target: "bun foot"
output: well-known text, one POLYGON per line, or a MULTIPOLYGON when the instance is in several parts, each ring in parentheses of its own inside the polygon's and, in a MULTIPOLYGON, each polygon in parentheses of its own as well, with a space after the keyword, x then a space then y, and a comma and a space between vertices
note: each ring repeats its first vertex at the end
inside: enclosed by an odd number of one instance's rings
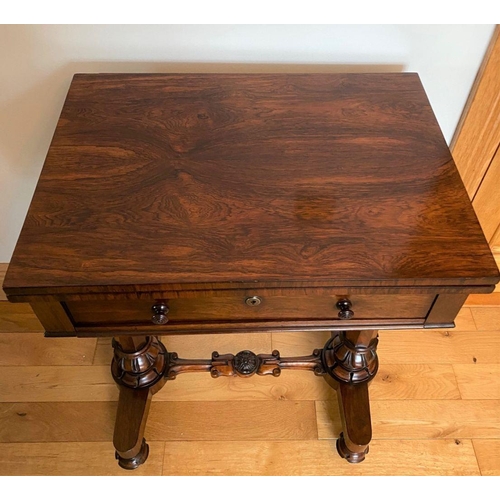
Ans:
POLYGON ((336 447, 338 452, 341 457, 345 459, 350 463, 354 463, 354 464, 362 462, 365 458, 369 451, 368 445, 364 451, 356 452, 350 451, 346 444, 343 433, 341 433, 336 443, 336 447))
POLYGON ((118 461, 118 465, 124 469, 129 470, 133 470, 137 468, 141 465, 147 460, 149 453, 149 446, 143 437, 141 448, 138 454, 131 458, 124 458, 119 455, 118 452, 115 452, 115 456, 118 461))

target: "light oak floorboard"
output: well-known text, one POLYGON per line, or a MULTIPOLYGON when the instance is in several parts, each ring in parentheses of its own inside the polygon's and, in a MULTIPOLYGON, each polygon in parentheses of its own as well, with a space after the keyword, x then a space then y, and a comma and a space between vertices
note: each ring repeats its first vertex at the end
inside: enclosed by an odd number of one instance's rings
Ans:
POLYGON ((0 444, 0 469, 3 475, 15 475, 80 476, 136 476, 161 475, 165 442, 149 442, 150 450, 147 462, 134 471, 126 471, 118 466, 114 456, 114 449, 111 442, 103 443, 6 443, 0 444))
POLYGON ((117 402, 53 402, 37 403, 29 402, 27 403, 0 403, 0 442, 77 442, 112 441, 117 402))
POLYGON ((4 301, 0 301, 0 332, 13 333, 17 332, 24 333, 45 332, 41 324, 35 315, 30 305, 26 303, 12 303, 4 301))
MULTIPOLYGON (((330 332, 295 332, 291 333, 272 333, 272 349, 278 349, 282 356, 299 356, 309 354, 315 349, 322 348, 331 336, 330 332)), ((428 330, 420 329, 395 331, 403 338, 407 338, 424 333, 430 332, 435 333, 443 333, 447 331, 458 332, 458 331, 469 332, 473 332, 477 330, 470 308, 464 306, 458 314, 455 322, 457 326, 453 329, 432 329, 428 330)), ((386 331, 382 330, 378 333, 383 343, 383 336, 386 331)), ((378 349, 383 349, 380 342, 378 349)), ((500 330, 500 324, 497 329, 500 330)))
MULTIPOLYGON (((323 400, 336 398, 334 392, 324 380, 311 372, 293 371, 285 371, 278 379, 271 376, 255 376, 250 378, 224 377, 212 379, 209 373, 183 374, 173 381, 168 381, 164 388, 154 396, 156 401, 233 401, 256 400, 323 400)), ((60 366, 28 366, 17 367, 15 371, 8 367, 0 367, 0 402, 89 401, 117 401, 118 391, 111 376, 109 366, 60 366)), ((370 386, 371 399, 460 399, 452 365, 442 365, 386 365, 381 367, 378 374, 370 386)))
POLYGON ((42 333, 0 333, 0 366, 53 365, 66 365, 70 366, 81 365, 91 365, 96 347, 96 339, 88 338, 83 339, 71 338, 45 338, 42 333))
MULTIPOLYGON (((235 354, 242 350, 250 350, 257 354, 272 352, 271 343, 271 334, 257 334, 227 334, 209 335, 205 334, 195 335, 182 335, 162 336, 161 340, 169 352, 177 352, 180 358, 194 358, 211 359, 212 351, 217 351, 221 354, 230 353, 235 354)), ((110 338, 100 338, 98 341, 94 363, 96 365, 109 365, 111 361, 113 353, 110 338)))
POLYGON ((409 440, 376 440, 371 443, 369 455, 365 461, 357 465, 349 464, 337 455, 334 441, 322 440, 318 441, 262 441, 256 442, 234 441, 188 442, 166 443, 163 475, 343 475, 480 475, 471 440, 466 440, 438 440, 415 441, 409 440))
POLYGON ((162 336, 161 339, 169 352, 177 352, 180 358, 195 358, 210 359, 214 351, 224 354, 229 353, 235 354, 242 350, 251 350, 256 354, 272 352, 271 343, 271 333, 254 333, 252 334, 222 334, 214 335, 202 334, 194 336, 182 335, 162 336))
MULTIPOLYGON (((490 293, 492 294, 483 294, 469 295, 464 305, 471 307, 483 307, 500 306, 500 294, 496 293, 490 293)), ((494 290, 497 292, 499 290, 494 290)))
POLYGON ((473 444, 481 473, 483 476, 500 476, 500 440, 473 439, 473 444))
MULTIPOLYGON (((154 441, 185 440, 250 440, 317 439, 317 431, 314 401, 291 402, 287 401, 229 402, 163 402, 153 401, 145 434, 146 439, 154 441)), ((117 402, 88 402, 52 403, 0 403, 0 442, 112 441, 117 402)))
POLYGON ((111 363, 113 357, 112 338, 106 337, 104 338, 96 338, 97 342, 95 351, 93 359, 93 365, 107 366, 109 367, 111 363))
POLYGON ((382 364, 375 378, 370 385, 370 398, 374 400, 397 399, 439 399, 444 400, 459 399, 460 395, 452 366, 447 364, 435 365, 386 365, 382 364))
POLYGON ((61 366, 57 367, 51 366, 31 366, 27 367, 18 367, 14 370, 10 367, 0 367, 0 402, 89 401, 112 401, 118 399, 118 390, 112 378, 108 367, 94 366, 77 366, 73 367, 61 366))
POLYGON ((475 307, 471 308, 472 314, 478 330, 487 330, 500 331, 500 308, 485 308, 475 307))
POLYGON ((316 349, 323 348, 326 343, 331 336, 330 332, 292 332, 288 333, 272 333, 272 350, 278 350, 283 357, 290 356, 298 356, 309 355, 316 349))
POLYGON ((500 331, 483 332, 439 331, 430 330, 422 331, 415 331, 410 332, 384 331, 379 333, 379 342, 377 352, 381 366, 388 364, 424 364, 457 363, 461 364, 490 363, 495 363, 499 360, 500 346, 500 331))
POLYGON ((473 331, 477 330, 475 322, 473 316, 471 312, 471 308, 467 307, 462 307, 455 320, 455 327, 452 331, 473 331))
MULTIPOLYGON (((394 401, 370 401, 373 433, 374 439, 435 439, 454 438, 458 439, 479 438, 500 438, 500 401, 496 400, 485 401, 477 400, 468 400, 442 401, 430 400, 394 401)), ((316 401, 316 409, 318 429, 318 435, 320 439, 330 439, 337 438, 341 432, 339 408, 336 401, 316 401)))
POLYGON ((245 440, 249 441, 258 440, 304 440, 317 439, 317 431, 314 402, 310 401, 293 402, 287 401, 261 401, 257 402, 161 402, 153 403, 146 429, 146 434, 154 440, 245 440))
MULTIPOLYGON (((453 365, 462 399, 479 399, 490 400, 488 399, 500 400, 500 364, 467 365, 465 364, 456 364, 453 365)), ((499 418, 500 416, 500 404, 499 406, 499 418)))
POLYGON ((221 377, 213 380, 209 373, 185 374, 178 377, 175 381, 167 382, 166 386, 154 397, 158 400, 167 401, 230 401, 253 400, 286 400, 295 401, 304 400, 327 399, 336 397, 334 392, 322 377, 315 376, 312 372, 296 371, 283 371, 280 377, 266 376, 254 376, 249 378, 231 377, 221 377))

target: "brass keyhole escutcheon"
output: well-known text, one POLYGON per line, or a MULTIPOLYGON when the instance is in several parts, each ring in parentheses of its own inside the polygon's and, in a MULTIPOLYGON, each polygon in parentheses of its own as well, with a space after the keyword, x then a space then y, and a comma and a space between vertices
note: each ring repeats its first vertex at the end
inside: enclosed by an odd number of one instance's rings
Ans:
POLYGON ((250 296, 252 297, 247 297, 245 300, 246 305, 253 307, 257 306, 261 304, 262 300, 259 296, 250 296))

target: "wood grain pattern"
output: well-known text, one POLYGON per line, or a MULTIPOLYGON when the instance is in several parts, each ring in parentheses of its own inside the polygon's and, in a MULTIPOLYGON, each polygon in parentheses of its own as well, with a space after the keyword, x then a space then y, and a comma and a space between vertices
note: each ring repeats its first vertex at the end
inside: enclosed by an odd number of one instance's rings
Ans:
MULTIPOLYGON (((477 438, 500 438, 499 400, 486 401, 480 400, 467 401, 463 400, 451 400, 444 402, 440 400, 392 400, 380 401, 372 400, 370 405, 374 438, 378 440, 405 439, 437 439, 452 438, 456 439, 477 438)), ((336 439, 341 431, 339 411, 335 400, 329 401, 316 401, 316 408, 318 431, 318 438, 323 439, 336 439)))
POLYGON ((494 155, 500 141, 500 123, 498 119, 500 115, 500 82, 498 78, 498 72, 500 68, 500 29, 497 27, 493 36, 465 108, 452 142, 452 152, 465 185, 471 199, 473 199, 494 155))
POLYGON ((118 390, 111 376, 109 367, 103 366, 19 366, 15 371, 10 367, 0 367, 0 378, 3 382, 0 386, 0 402, 23 402, 30 401, 34 402, 55 401, 113 401, 118 399, 118 390))
MULTIPOLYGON (((155 401, 206 401, 287 400, 291 401, 308 400, 321 400, 335 398, 335 394, 322 379, 309 372, 284 371, 278 379, 270 376, 247 379, 224 377, 213 380, 208 373, 189 374, 167 383, 164 389, 155 395, 155 401)), ((0 367, 0 377, 4 382, 0 387, 0 402, 86 401, 117 401, 118 391, 109 372, 109 366, 60 366, 27 366, 18 368, 14 371, 8 367, 0 367)), ((371 399, 459 399, 459 394, 452 366, 447 364, 433 365, 411 365, 385 365, 380 367, 379 374, 370 386, 371 399)))
POLYGON ((112 338, 105 337, 95 339, 97 341, 93 359, 93 365, 110 366, 113 357, 112 338))
POLYGON ((471 332, 477 330, 475 322, 470 308, 462 307, 462 308, 455 319, 455 326, 454 331, 466 331, 471 332))
MULTIPOLYGON (((208 440, 216 439, 227 440, 250 440, 261 439, 278 440, 289 439, 296 440, 317 438, 317 433, 314 403, 310 401, 295 402, 285 401, 203 402, 185 401, 164 402, 153 400, 145 434, 147 441, 208 440)), ((0 442, 75 442, 112 441, 117 402, 87 402, 5 403, 0 403, 0 442)))
POLYGON ((111 442, 113 437, 113 431, 116 414, 117 402, 59 402, 51 401, 39 403, 30 402, 12 403, 0 403, 0 442, 6 443, 49 442, 111 442))
POLYGON ((40 476, 136 476, 161 475, 162 471, 165 443, 161 442, 150 443, 150 455, 147 462, 139 469, 135 471, 127 471, 118 467, 114 458, 114 449, 112 443, 96 443, 73 442, 69 443, 0 443, 0 467, 4 476, 40 476))
MULTIPOLYGON (((249 295, 242 292, 224 297, 201 297, 190 299, 176 299, 168 300, 168 324, 219 321, 243 321, 319 319, 339 322, 337 306, 338 296, 326 293, 321 296, 308 296, 305 288, 302 293, 292 297, 282 297, 268 296, 267 290, 258 294, 261 302, 257 307, 250 307, 244 302, 249 295)), ((70 301, 65 303, 77 326, 82 326, 96 324, 104 326, 108 324, 142 324, 151 325, 152 307, 157 301, 148 299, 144 300, 70 301)), ((397 298, 397 307, 394 307, 394 297, 390 295, 350 295, 356 319, 391 319, 425 318, 435 298, 435 294, 406 295, 402 293, 397 298)), ((454 293, 451 300, 455 298, 459 300, 462 296, 454 293)))
POLYGON ((433 365, 387 365, 382 363, 379 368, 377 375, 370 386, 370 400, 399 399, 459 399, 460 395, 452 366, 447 364, 433 365))
POLYGON ((449 324, 453 326, 454 321, 461 309, 467 297, 467 294, 452 294, 440 293, 436 298, 426 318, 424 328, 433 328, 440 327, 445 324, 449 324))
POLYGON ((417 74, 270 74, 75 75, 4 284, 10 295, 67 287, 87 292, 140 291, 142 286, 233 283, 301 281, 302 287, 322 280, 332 286, 496 284, 500 276, 417 74))
MULTIPOLYGON (((174 383, 167 383, 166 387, 155 396, 156 401, 216 401, 269 400, 305 401, 312 400, 335 399, 335 392, 320 378, 311 373, 284 371, 278 378, 270 377, 262 377, 246 379, 223 377, 213 380, 205 374, 191 374, 178 378, 174 383)), ((379 368, 379 373, 370 386, 370 399, 456 399, 460 397, 452 365, 386 365, 379 368)))
MULTIPOLYGON (((43 334, 39 333, 26 334, 12 333, 0 333, 0 366, 8 366, 31 365, 37 366, 50 365, 66 365, 70 366, 81 365, 88 365, 92 364, 95 348, 96 350, 96 339, 50 338, 44 338, 43 334)), ((109 365, 110 359, 107 360, 109 365)))
MULTIPOLYGON (((492 250, 494 257, 498 267, 500 268, 500 224, 493 237, 490 241, 490 246, 492 250)), ((497 283, 497 285, 495 289, 496 292, 500 292, 500 288, 497 283)))
POLYGON ((378 352, 383 364, 402 364, 425 363, 431 364, 450 363, 466 364, 485 363, 497 363, 500 350, 500 335, 496 332, 465 332, 450 330, 448 331, 410 331, 406 332, 384 331, 379 333, 380 340, 378 352))
MULTIPOLYGON (((382 365, 425 364, 459 363, 497 363, 500 346, 500 336, 497 331, 462 331, 455 329, 453 330, 417 330, 395 331, 388 330, 379 332, 379 340, 378 355, 382 365)), ((329 338, 328 332, 297 332, 293 333, 272 333, 273 342, 272 349, 278 349, 283 355, 292 356, 311 351, 317 346, 323 345, 329 338)), ((491 317, 490 313, 486 312, 487 318, 491 317)))
POLYGON ((180 377, 155 396, 156 401, 235 401, 258 400, 291 401, 312 401, 316 399, 327 399, 336 397, 334 392, 323 380, 312 373, 305 372, 283 371, 280 377, 276 378, 271 376, 255 377, 251 379, 236 377, 221 377, 215 380, 207 374, 189 374, 184 377, 180 377))
POLYGON ((477 89, 481 82, 491 54, 495 47, 498 34, 499 34, 499 29, 497 25, 493 33, 477 73, 463 110, 459 120, 450 144, 450 149, 453 150, 461 134, 464 123, 468 116, 469 111, 476 97, 477 89))
MULTIPOLYGON (((386 287, 375 284, 371 286, 330 286, 321 280, 317 280, 313 287, 303 287, 301 281, 275 281, 267 284, 253 283, 249 288, 240 282, 206 284, 208 283, 184 284, 177 287, 170 284, 142 285, 140 291, 131 291, 130 286, 116 287, 113 292, 88 293, 83 292, 79 293, 75 291, 83 287, 76 287, 66 293, 54 292, 49 300, 40 289, 36 288, 31 289, 31 294, 9 296, 9 301, 16 302, 57 300, 61 302, 76 301, 97 301, 124 300, 139 301, 149 299, 154 303, 159 300, 225 297, 238 297, 242 300, 248 296, 259 295, 264 291, 268 297, 305 297, 338 296, 339 298, 351 295, 394 295, 399 293, 411 295, 432 294, 438 293, 453 294, 461 294, 488 293, 492 291, 493 285, 462 285, 458 287, 453 285, 427 286, 406 286, 402 289, 395 287, 386 287)), ((65 287, 55 287, 54 290, 60 289, 65 287)))
POLYGON ((170 352, 176 352, 185 357, 203 358, 206 357, 210 358, 213 351, 216 350, 221 353, 232 352, 237 352, 241 350, 247 349, 257 353, 272 351, 271 340, 271 334, 267 333, 256 333, 258 334, 233 335, 229 334, 219 335, 215 334, 203 335, 197 335, 195 339, 188 336, 174 336, 162 337, 162 341, 170 352))
POLYGON ((485 307, 500 306, 500 293, 493 293, 488 295, 469 295, 464 305, 472 307, 485 307))
POLYGON ((71 319, 62 303, 52 300, 46 301, 34 301, 30 303, 33 310, 46 332, 57 333, 70 334, 75 332, 75 328, 71 319))
MULTIPOLYGON (((271 334, 267 333, 241 335, 237 334, 200 334, 195 337, 183 335, 174 336, 176 335, 162 337, 161 340, 169 352, 178 352, 181 357, 188 358, 206 358, 210 359, 213 351, 216 350, 221 353, 236 352, 247 349, 257 353, 263 353, 272 352, 271 339, 271 334)), ((95 365, 104 365, 109 366, 113 355, 113 351, 111 345, 111 339, 107 338, 101 338, 97 340, 97 345, 93 363, 95 365)))
POLYGON ((497 258, 497 267, 500 254, 500 199, 497 195, 500 176, 500 156, 498 152, 500 144, 500 123, 498 119, 500 108, 500 84, 498 78, 500 70, 500 27, 497 25, 475 81, 452 142, 453 154, 473 204, 474 208, 493 253, 497 258))
POLYGON ((292 332, 284 333, 276 332, 272 333, 272 350, 278 350, 283 356, 297 356, 307 352, 311 352, 315 349, 326 344, 331 335, 330 332, 324 331, 312 332, 292 332))
MULTIPOLYGON (((473 206, 481 225, 481 227, 491 247, 493 247, 493 239, 500 226, 500 201, 499 197, 500 181, 500 153, 497 147, 497 151, 492 159, 473 200, 473 206)), ((500 85, 498 99, 500 100, 500 85)), ((500 131, 498 142, 500 143, 500 131)))
POLYGON ((198 440, 304 440, 317 439, 314 401, 252 401, 240 402, 156 402, 152 406, 146 429, 146 435, 156 439, 173 441, 198 440))
MULTIPOLYGON (((296 356, 311 351, 319 346, 323 346, 330 336, 329 332, 296 332, 282 333, 278 332, 272 333, 272 349, 278 349, 283 355, 290 356, 296 356)), ((455 329, 432 329, 427 331, 414 329, 392 331, 392 330, 380 330, 379 334, 382 340, 388 331, 390 339, 396 335, 404 342, 408 341, 413 345, 422 335, 422 339, 428 339, 435 335, 439 334, 446 335, 446 331, 451 335, 457 332, 473 332, 477 330, 472 314, 471 309, 467 307, 462 307, 455 320, 455 329)), ((391 348, 392 344, 382 341, 379 348, 381 349, 380 358, 384 364, 384 353, 391 348)), ((485 321, 492 324, 490 317, 497 315, 494 308, 491 313, 485 313, 485 321)), ((426 359, 417 359, 413 363, 427 363, 426 359)), ((406 359, 411 356, 411 351, 406 351, 406 359)), ((403 350, 398 348, 400 344, 394 344, 399 353, 403 350)), ((402 363, 412 363, 412 360, 406 362, 404 354, 402 363)), ((425 349, 425 345, 422 343, 421 350, 425 349)), ((435 353, 430 352, 431 359, 435 353)), ((447 362, 447 360, 441 360, 440 362, 447 362)), ((400 363, 397 359, 394 363, 400 363)))
POLYGON ((473 444, 479 466, 483 476, 500 476, 500 440, 486 439, 474 439, 473 444))
POLYGON ((132 389, 123 385, 119 386, 120 394, 117 408, 113 440, 114 445, 119 466, 128 470, 133 470, 141 465, 147 460, 149 452, 149 445, 145 442, 144 433, 155 387, 145 387, 138 389, 132 389))
POLYGON ((38 320, 29 304, 14 304, 4 301, 0 301, 0 332, 12 333, 15 332, 24 333, 43 332, 44 330, 39 320, 38 320))
MULTIPOLYGON (((322 380, 309 373, 301 373, 285 372, 280 378, 268 377, 260 377, 252 379, 226 378, 212 379, 209 374, 190 374, 168 383, 164 389, 154 396, 156 401, 198 401, 265 400, 324 399, 330 397, 331 390, 322 380)), ((0 377, 3 377, 4 385, 0 385, 0 401, 6 402, 25 401, 117 401, 118 393, 110 374, 108 366, 81 367, 20 367, 14 373, 11 369, 0 367, 0 377)), ((444 383, 444 392, 448 392, 450 388, 444 383)), ((436 375, 441 375, 441 370, 436 375)))
POLYGON ((479 308, 473 307, 471 311, 473 318, 478 330, 483 331, 498 331, 500 328, 500 308, 484 309, 486 308, 479 308))
POLYGON ((392 441, 374 440, 370 445, 369 459, 355 466, 335 457, 335 444, 326 440, 320 441, 262 441, 250 443, 244 441, 182 442, 167 444, 165 451, 163 475, 267 475, 319 475, 323 476, 346 475, 407 475, 410 463, 412 475, 479 475, 479 470, 475 460, 474 451, 470 440, 432 440, 424 441, 410 440, 392 441), (219 451, 213 454, 214 446, 219 451))
MULTIPOLYGON (((338 318, 325 320, 307 318, 309 319, 283 320, 266 320, 206 322, 184 322, 168 323, 164 325, 128 323, 118 324, 111 323, 103 325, 81 326, 77 328, 76 334, 81 337, 154 335, 155 336, 210 333, 210 332, 235 334, 260 333, 295 331, 316 331, 320 330, 333 331, 356 330, 403 329, 417 328, 423 325, 423 319, 375 319, 363 320, 363 319, 343 321, 338 318)), ((452 323, 445 323, 441 327, 446 328, 452 327, 452 323)), ((65 336, 68 334, 55 332, 53 336, 65 336)), ((76 335, 69 331, 68 335, 76 335)))
MULTIPOLYGON (((381 363, 427 363, 425 356, 426 346, 423 341, 417 349, 416 358, 412 361, 412 350, 406 348, 406 344, 413 349, 418 343, 420 338, 430 341, 434 339, 439 339, 444 336, 450 339, 458 338, 462 340, 462 344, 466 341, 467 335, 456 337, 457 332, 466 332, 471 335, 477 330, 470 308, 464 306, 455 319, 456 327, 451 330, 435 329, 427 330, 382 330, 378 332, 382 340, 379 347, 381 363), (393 346, 395 351, 401 355, 401 362, 392 352, 393 346), (396 343, 384 341, 384 338, 391 339, 398 339, 396 343), (389 358, 385 359, 387 353, 389 358)), ((311 351, 319 346, 324 345, 330 336, 329 332, 312 332, 297 332, 281 333, 277 332, 272 334, 272 349, 277 349, 285 356, 296 356, 311 351)), ((428 351, 430 362, 435 362, 435 355, 439 356, 440 363, 449 361, 441 359, 441 354, 432 349, 433 343, 428 351)), ((491 354, 487 345, 483 348, 480 342, 474 344, 479 349, 477 353, 486 351, 491 354)), ((496 314, 494 308, 491 315, 488 311, 485 315, 486 319, 490 324, 490 317, 496 314)), ((453 358, 448 362, 456 362, 453 358)))
POLYGON ((471 399, 500 400, 500 364, 483 364, 479 365, 461 364, 455 364, 453 366, 462 399, 471 399))

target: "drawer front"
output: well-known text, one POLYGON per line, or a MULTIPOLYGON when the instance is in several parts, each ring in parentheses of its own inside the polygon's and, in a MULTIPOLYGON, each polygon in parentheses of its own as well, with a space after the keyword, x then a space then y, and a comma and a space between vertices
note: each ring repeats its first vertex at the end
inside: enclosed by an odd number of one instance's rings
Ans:
POLYGON ((255 299, 250 295, 238 294, 210 297, 164 299, 108 300, 69 301, 64 304, 76 327, 94 326, 147 325, 154 327, 152 307, 158 304, 166 304, 168 308, 168 323, 164 327, 171 328, 177 325, 203 323, 286 321, 333 321, 354 322, 358 320, 424 320, 432 305, 436 295, 431 293, 410 295, 388 294, 344 295, 290 296, 268 296, 261 292, 255 299), (351 319, 340 319, 337 303, 346 297, 350 302, 349 310, 354 313, 351 319))

